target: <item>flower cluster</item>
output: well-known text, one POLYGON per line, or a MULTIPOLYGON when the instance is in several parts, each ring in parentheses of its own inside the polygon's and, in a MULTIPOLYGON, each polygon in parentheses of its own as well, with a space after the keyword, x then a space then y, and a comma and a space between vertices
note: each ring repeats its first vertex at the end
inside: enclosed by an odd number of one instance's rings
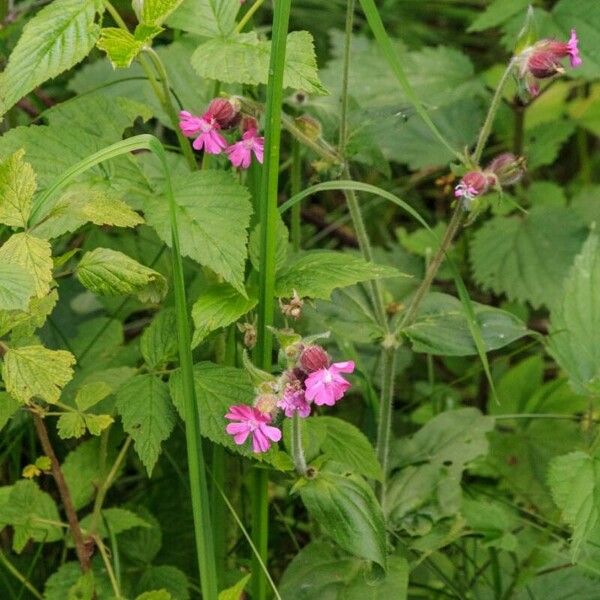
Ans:
POLYGON ((179 125, 182 132, 186 137, 195 138, 192 144, 194 149, 215 155, 225 152, 234 167, 245 169, 251 165, 252 153, 259 163, 263 163, 264 143, 264 138, 258 135, 258 123, 253 117, 242 117, 239 108, 235 102, 222 98, 214 98, 201 116, 197 116, 187 111, 180 111, 179 116, 179 125), (239 141, 229 144, 220 131, 241 129, 242 136, 239 141))
POLYGON ((272 443, 281 440, 281 430, 271 424, 280 409, 286 417, 291 418, 296 414, 304 419, 310 415, 313 404, 319 406, 332 406, 341 399, 351 385, 342 375, 354 372, 354 363, 350 361, 331 363, 330 357, 322 347, 312 344, 306 346, 302 346, 297 360, 276 379, 261 387, 255 401, 254 406, 241 405, 231 406, 225 418, 231 421, 226 428, 227 433, 232 435, 235 443, 241 446, 251 435, 253 452, 259 453, 267 451, 272 443))
POLYGON ((560 61, 568 56, 571 67, 576 68, 583 64, 579 53, 577 33, 573 28, 569 41, 565 42, 549 39, 542 39, 524 50, 515 57, 518 79, 523 82, 526 90, 533 96, 537 96, 539 92, 539 81, 565 72, 560 61))
POLYGON ((461 201, 465 210, 469 210, 472 202, 475 198, 483 195, 491 189, 501 190, 505 186, 512 185, 518 182, 521 178, 525 170, 525 162, 523 158, 517 157, 510 153, 503 153, 493 159, 485 169, 481 170, 468 171, 454 188, 454 196, 461 201))

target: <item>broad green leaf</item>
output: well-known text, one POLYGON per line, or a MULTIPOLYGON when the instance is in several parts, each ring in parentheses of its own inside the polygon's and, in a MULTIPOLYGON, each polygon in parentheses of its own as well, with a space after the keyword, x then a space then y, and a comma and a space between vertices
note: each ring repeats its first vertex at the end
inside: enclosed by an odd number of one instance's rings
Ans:
POLYGON ((86 428, 84 417, 81 413, 75 412, 65 412, 58 418, 57 425, 58 434, 62 439, 79 438, 84 435, 86 428))
POLYGON ((133 438, 136 451, 150 476, 155 465, 161 450, 161 445, 170 435, 175 425, 176 418, 169 395, 169 388, 164 382, 154 375, 150 374, 136 376, 125 383, 117 393, 117 408, 122 420, 124 430, 133 438))
POLYGON ((578 451, 554 458, 549 466, 548 475, 548 481, 554 501, 561 510, 563 519, 573 528, 573 535, 571 546, 574 561, 576 561, 584 544, 589 538, 600 534, 600 460, 583 452, 578 451))
POLYGON ((4 104, 2 112, 8 109, 37 86, 49 79, 54 77, 81 61, 93 48, 99 33, 99 26, 95 23, 96 15, 103 10, 100 0, 55 0, 37 13, 25 26, 22 34, 10 57, 4 72, 0 76, 0 106, 4 104))
MULTIPOLYGON (((476 355, 477 351, 465 312, 460 300, 450 295, 432 292, 423 300, 415 322, 402 331, 410 339, 414 351, 436 355, 455 356, 476 355)), ((499 349, 530 333, 525 324, 513 314, 490 306, 474 303, 474 310, 481 332, 486 351, 499 349)))
POLYGON ((257 300, 255 296, 244 297, 235 289, 224 283, 219 283, 207 287, 202 290, 198 299, 192 307, 192 316, 195 327, 192 345, 196 346, 206 338, 211 332, 235 322, 255 307, 257 300))
MULTIPOLYGON (((215 38, 201 44, 192 55, 192 65, 201 77, 218 80, 227 83, 241 83, 251 85, 266 84, 268 78, 269 60, 271 45, 268 41, 260 40, 254 31, 235 35, 227 38, 215 38)), ((300 89, 310 94, 323 95, 328 93, 319 80, 312 35, 305 31, 296 31, 288 34, 286 49, 284 77, 283 84, 285 88, 300 89)))
POLYGON ((54 501, 50 495, 40 490, 32 480, 19 480, 12 486, 7 503, 0 505, 0 523, 10 524, 14 529, 13 548, 19 554, 30 539, 39 542, 50 542, 60 540, 63 536, 61 528, 41 521, 46 520, 57 522, 61 520, 54 501))
POLYGON ((145 222, 143 218, 122 201, 101 189, 97 189, 87 186, 71 186, 52 206, 48 206, 37 215, 35 220, 31 225, 31 231, 37 236, 47 239, 53 239, 65 233, 74 231, 89 222, 98 225, 106 225, 120 227, 134 227, 145 222))
POLYGON ((20 405, 19 401, 14 398, 6 392, 0 392, 0 432, 16 412, 17 412, 21 405, 20 405))
POLYGON ((56 288, 46 296, 39 298, 32 298, 26 311, 0 311, 0 335, 4 335, 10 330, 12 341, 16 341, 25 340, 33 335, 37 328, 42 327, 53 310, 58 300, 58 294, 56 288))
POLYGON ((156 590, 166 590, 174 600, 189 600, 190 596, 188 589, 189 583, 185 574, 179 569, 173 566, 165 565, 159 566, 148 566, 142 575, 136 587, 136 593, 139 594, 156 590))
MULTIPOLYGON (((149 527, 148 523, 132 511, 121 508, 107 508, 102 510, 97 523, 96 534, 103 538, 110 536, 106 525, 107 524, 113 534, 117 535, 123 532, 131 529, 140 527, 144 528, 149 527)), ((92 525, 93 515, 92 512, 83 518, 80 523, 82 530, 89 532, 92 525)))
POLYGON ((96 596, 95 588, 94 575, 93 571, 90 570, 80 576, 76 583, 70 587, 68 591, 67 600, 94 600, 96 596))
POLYGON ((94 406, 99 402, 109 396, 113 392, 113 388, 107 383, 103 381, 98 381, 82 385, 78 390, 75 398, 75 402, 79 410, 84 411, 94 406))
POLYGON ((10 264, 24 268, 33 278, 34 282, 34 295, 39 298, 49 294, 53 268, 50 243, 28 233, 22 232, 11 236, 0 249, 0 264, 10 264))
POLYGON ((105 414, 96 415, 98 414, 86 414, 84 417, 86 427, 92 435, 98 436, 114 422, 114 418, 109 415, 105 414))
POLYGON ((161 26, 171 13, 177 9, 182 4, 182 0, 142 0, 142 4, 140 18, 141 22, 146 25, 161 26))
POLYGON ((30 298, 35 293, 35 281, 33 275, 28 272, 22 265, 8 262, 0 262, 0 311, 11 311, 15 310, 26 311, 28 307, 30 298))
POLYGON ((468 527, 473 531, 483 534, 485 545, 495 547, 509 551, 515 551, 519 542, 511 531, 518 527, 518 513, 500 502, 484 497, 475 499, 466 497, 462 499, 461 514, 465 517, 468 527))
POLYGON ((408 597, 409 565, 406 558, 398 556, 392 556, 388 558, 386 575, 381 580, 369 581, 367 577, 363 576, 358 576, 350 582, 340 600, 388 600, 392 598, 395 600, 404 600, 408 597))
POLYGON ((527 167, 531 170, 554 163, 557 158, 562 147, 575 131, 575 127, 573 123, 566 120, 558 120, 552 122, 551 126, 545 123, 536 126, 526 132, 525 139, 525 148, 524 153, 527 158, 527 167))
POLYGON ((550 351, 560 365, 567 373, 575 391, 584 395, 597 395, 600 390, 600 237, 593 231, 585 243, 581 252, 576 258, 565 284, 562 298, 553 308, 551 315, 551 324, 549 346, 550 351))
POLYGON ((0 223, 13 227, 26 228, 30 213, 32 199, 37 187, 35 174, 31 166, 23 160, 25 152, 21 149, 6 158, 0 162, 0 223))
POLYGON ((171 594, 166 590, 162 589, 160 590, 156 590, 145 592, 137 596, 135 600, 175 600, 171 594))
MULTIPOLYGON (((207 170, 193 172, 174 181, 174 192, 177 209, 177 218, 182 254, 189 257, 206 266, 222 277, 245 296, 245 290, 243 284, 246 255, 247 231, 252 210, 247 189, 239 184, 228 172, 207 170)), ((162 195, 149 197, 144 209, 147 222, 155 228, 160 238, 170 246, 171 234, 168 204, 162 195)))
POLYGON ((40 398, 50 403, 54 403, 59 400, 62 388, 70 381, 73 375, 74 356, 70 352, 62 350, 51 350, 39 345, 9 348, 5 355, 2 370, 2 375, 7 391, 18 400, 23 403, 27 403, 34 398, 40 398))
POLYGON ((294 488, 300 495, 311 516, 318 524, 320 528, 344 549, 354 555, 377 563, 385 569, 386 563, 386 534, 383 514, 372 490, 361 477, 350 474, 342 474, 321 470, 314 478, 300 480, 294 488))
POLYGON ((328 300, 335 289, 370 280, 404 275, 392 267, 366 262, 364 259, 352 254, 323 250, 316 250, 301 253, 291 258, 278 274, 275 288, 275 292, 278 297, 291 297, 295 291, 302 297, 318 298, 328 300))
POLYGON ((500 25, 510 18, 526 9, 531 0, 511 0, 509 3, 504 0, 494 0, 486 7, 485 11, 478 15, 468 29, 469 32, 476 32, 485 30, 500 25))
POLYGON ((326 426, 326 435, 321 446, 323 453, 329 458, 358 474, 374 479, 380 480, 382 476, 381 467, 378 462, 375 452, 371 444, 364 434, 352 424, 335 417, 321 416, 323 417, 314 417, 306 421, 307 427, 310 427, 312 421, 316 421, 326 426))
POLYGON ((136 564, 150 565, 160 552, 162 545, 162 537, 161 525, 154 515, 145 506, 141 505, 135 508, 135 511, 150 527, 136 528, 123 533, 119 537, 119 550, 126 558, 136 564))
POLYGON ((470 256, 475 280, 485 289, 489 289, 498 294, 505 293, 510 300, 527 301, 535 307, 543 305, 552 307, 562 298, 562 286, 575 257, 580 250, 587 236, 586 226, 579 216, 568 208, 550 207, 534 207, 527 216, 496 217, 483 225, 473 236, 470 256))
POLYGON ((237 583, 232 586, 228 588, 223 590, 219 593, 218 600, 240 600, 243 596, 244 591, 251 577, 251 574, 248 574, 240 579, 237 583))
POLYGON ((172 308, 167 308, 158 313, 151 323, 144 331, 140 340, 140 350, 145 361, 148 366, 155 369, 177 358, 177 338, 175 334, 176 330, 176 317, 175 312, 172 308))
MULTIPOLYGON (((100 443, 98 439, 90 439, 81 443, 67 455, 61 466, 67 484, 69 488, 75 509, 79 510, 91 502, 106 473, 102 474, 101 465, 102 460, 100 450, 100 443)), ((115 448, 109 447, 106 463, 110 466, 116 457, 115 448)))
POLYGON ((141 302, 159 303, 167 291, 167 282, 161 274, 137 262, 123 253, 105 248, 98 248, 85 254, 78 265, 76 272, 79 281, 87 288, 96 294, 109 296, 135 294, 141 302))
POLYGON ((240 0, 184 0, 179 7, 167 20, 169 26, 209 38, 218 37, 226 38, 233 32, 236 16, 240 8, 240 0))
MULTIPOLYGON (((91 598, 83 597, 74 593, 81 591, 79 585, 82 579, 81 568, 77 561, 64 563, 46 580, 44 590, 44 600, 92 600, 91 598)), ((94 577, 94 591, 98 600, 104 600, 112 597, 114 592, 109 579, 103 568, 94 561, 93 569, 94 577)))
POLYGON ((102 29, 97 43, 97 47, 105 52, 114 68, 128 68, 144 47, 150 45, 152 39, 162 31, 161 26, 142 26, 137 27, 134 34, 120 28, 110 27, 102 29))
MULTIPOLYGON (((287 257, 289 240, 289 235, 288 230, 280 215, 277 216, 276 241, 276 256, 275 258, 276 270, 279 270, 285 263, 287 257)), ((260 271, 260 243, 261 227, 259 222, 253 229, 249 238, 248 250, 251 263, 255 270, 260 271)))

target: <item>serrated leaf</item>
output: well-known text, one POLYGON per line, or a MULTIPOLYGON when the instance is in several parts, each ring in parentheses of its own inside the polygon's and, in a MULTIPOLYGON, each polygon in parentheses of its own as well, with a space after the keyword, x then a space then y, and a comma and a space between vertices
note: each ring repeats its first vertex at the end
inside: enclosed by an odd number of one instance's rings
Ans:
POLYGON ((27 310, 30 298, 35 293, 35 282, 34 278, 23 266, 16 264, 0 262, 0 310, 5 311, 19 310, 23 311, 27 310))
POLYGON ((117 393, 117 409, 121 417, 124 430, 133 438, 136 451, 150 476, 158 458, 162 442, 168 439, 175 425, 176 417, 170 398, 168 386, 157 377, 151 374, 137 375, 126 382, 117 393))
POLYGON ((544 305, 552 307, 562 297, 562 284, 576 255, 584 243, 587 233, 585 224, 578 215, 569 209, 557 207, 534 207, 527 216, 496 217, 486 223, 473 236, 470 255, 474 278, 485 289, 490 289, 497 294, 505 293, 510 300, 529 301, 535 308, 544 305))
MULTIPOLYGON (((78 595, 72 595, 81 590, 80 585, 82 578, 81 569, 79 563, 75 561, 62 564, 45 582, 44 593, 44 600, 91 600, 90 598, 82 597, 78 595)), ((94 565, 95 568, 88 573, 94 573, 94 588, 97 598, 110 598, 113 594, 113 589, 108 578, 103 570, 94 565)))
POLYGON ((32 480, 19 480, 12 486, 6 504, 0 505, 0 523, 11 524, 14 530, 13 547, 16 552, 20 553, 30 539, 39 542, 50 542, 59 540, 63 537, 61 528, 39 520, 46 520, 56 522, 61 521, 54 501, 50 495, 40 490, 32 480))
MULTIPOLYGON (((113 534, 115 535, 134 528, 141 527, 145 528, 150 526, 147 522, 139 516, 133 512, 122 508, 108 508, 101 511, 97 524, 95 533, 102 538, 108 537, 107 524, 113 534)), ((89 532, 93 519, 93 512, 83 518, 80 522, 82 530, 89 532)))
POLYGON ((0 76, 0 106, 4 105, 1 114, 41 83, 60 74, 85 58, 93 47, 99 34, 99 26, 94 22, 97 14, 102 11, 102 4, 97 0, 56 0, 41 10, 28 21, 19 40, 10 57, 5 70, 0 76))
POLYGON ((495 0, 485 8, 484 12, 478 15, 468 29, 469 32, 476 32, 485 30, 500 25, 518 13, 524 10, 529 4, 531 0, 512 0, 510 3, 505 0, 495 0))
POLYGON ((34 281, 34 293, 36 297, 41 298, 49 293, 53 267, 50 244, 46 241, 27 233, 23 232, 11 236, 0 249, 0 264, 8 264, 20 266, 32 276, 34 281))
POLYGON ((76 274, 80 282, 88 289, 96 294, 109 296, 135 294, 141 302, 147 302, 156 303, 160 302, 167 292, 167 282, 161 274, 141 264, 124 254, 120 252, 105 248, 98 248, 85 254, 77 267, 76 274))
POLYGON ((571 385, 577 392, 586 396, 600 394, 600 237, 594 231, 585 243, 580 254, 576 258, 565 282, 562 297, 555 305, 551 313, 551 321, 549 349, 561 367, 567 372, 571 385))
POLYGON ((98 415, 94 414, 85 414, 84 417, 85 425, 89 432, 93 435, 98 436, 114 422, 114 420, 112 416, 105 414, 98 415))
POLYGON ((109 396, 113 392, 113 388, 104 381, 98 381, 82 385, 78 390, 75 398, 75 402, 79 410, 84 411, 92 407, 102 400, 109 396))
POLYGON ((344 475, 327 471, 321 471, 313 479, 304 479, 299 482, 297 489, 312 518, 316 520, 322 530, 344 549, 354 555, 377 563, 385 568, 386 564, 386 534, 383 514, 372 490, 362 478, 349 474, 344 475))
POLYGON ((7 332, 12 331, 11 337, 13 341, 29 338, 37 329, 43 326, 58 301, 58 294, 56 290, 52 290, 48 295, 41 298, 32 298, 26 310, 24 311, 15 310, 11 311, 0 311, 0 336, 4 336, 7 332))
POLYGON ((395 277, 403 275, 393 267, 370 263, 355 255, 346 253, 322 250, 303 252, 291 258, 286 265, 278 274, 275 287, 275 294, 279 297, 291 297, 295 290, 300 297, 318 298, 328 300, 335 289, 353 285, 360 282, 388 277, 395 277))
POLYGON ((143 0, 141 12, 141 22, 147 25, 160 26, 169 16, 174 11, 182 4, 182 0, 143 0))
POLYGON ((176 330, 176 317, 174 309, 170 308, 161 311, 144 331, 141 337, 140 344, 140 349, 143 357, 147 365, 152 368, 156 368, 177 358, 177 339, 174 333, 176 330))
POLYGON ((167 20, 169 26, 175 28, 194 33, 206 38, 219 37, 228 37, 234 30, 236 16, 240 8, 240 0, 184 0, 181 5, 167 20))
POLYGON ((6 392, 0 392, 0 432, 16 412, 17 412, 21 405, 18 400, 14 398, 6 392))
MULTIPOLYGON (((280 215, 277 215, 276 238, 275 267, 277 272, 285 263, 287 257, 289 240, 289 235, 288 230, 280 215)), ((249 257, 253 267, 256 271, 260 271, 260 243, 261 227, 259 222, 252 230, 249 238, 248 249, 249 257)))
POLYGON ((562 512, 562 518, 573 528, 573 535, 571 546, 574 561, 576 561, 584 544, 587 540, 600 534, 600 460, 583 452, 578 451, 554 458, 548 468, 548 482, 555 502, 562 512))
POLYGON ((214 284, 202 290, 198 299, 192 307, 192 316, 195 327, 192 344, 196 346, 212 332, 235 322, 256 306, 257 300, 254 295, 242 296, 238 291, 227 284, 214 284))
POLYGON ((23 160, 25 152, 21 149, 17 151, 0 162, 0 223, 13 227, 26 228, 31 209, 32 199, 37 187, 35 174, 31 166, 23 160))
MULTIPOLYGON (((247 230, 252 210, 247 189, 234 180, 231 174, 220 171, 203 170, 190 173, 174 181, 174 192, 177 209, 177 218, 182 254, 189 257, 206 266, 222 277, 245 296, 245 289, 243 284, 246 256, 247 230)), ((171 244, 171 233, 168 204, 161 195, 149 198, 144 208, 147 222, 155 228, 160 238, 169 245, 171 244)))
POLYGON ((69 352, 62 350, 51 350, 39 345, 9 348, 5 354, 2 369, 2 375, 7 391, 22 403, 27 403, 32 399, 37 397, 53 404, 59 400, 62 388, 70 381, 73 375, 74 356, 69 352))
POLYGON ((53 239, 68 232, 72 232, 89 222, 98 225, 107 225, 119 227, 134 227, 145 222, 144 219, 121 200, 108 194, 105 190, 95 189, 89 186, 71 186, 68 191, 61 195, 55 203, 47 206, 38 214, 30 229, 36 236, 46 239, 53 239))
POLYGON ((86 426, 83 415, 77 412, 66 412, 60 416, 57 422, 57 428, 59 437, 63 439, 76 438, 83 436, 86 430, 86 426))
MULTIPOLYGON (((191 62, 197 73, 202 77, 229 83, 240 83, 252 85, 266 84, 268 79, 269 60, 271 45, 269 41, 260 40, 255 32, 248 32, 224 38, 215 38, 201 44, 192 55, 191 62)), ((319 80, 312 35, 305 31, 289 32, 287 39, 283 86, 287 88, 299 89, 313 95, 326 95, 327 91, 319 80)))
POLYGON ((189 600, 190 596, 188 589, 189 584, 186 575, 179 569, 175 567, 167 565, 159 566, 148 566, 140 578, 136 587, 136 593, 138 594, 151 592, 153 590, 166 590, 175 600, 189 600))
MULTIPOLYGON (((476 355, 478 351, 470 329, 467 316, 460 300, 450 295, 434 292, 430 292, 423 301, 414 323, 402 331, 410 339, 414 351, 436 355, 451 356, 463 356, 476 355)), ((501 348, 527 335, 529 331, 524 323, 514 314, 489 306, 473 303, 476 320, 480 328, 485 350, 490 351, 501 348)))
POLYGON ((529 170, 554 163, 558 156, 561 148, 575 131, 575 126, 572 122, 565 120, 555 120, 550 127, 546 122, 538 125, 527 131, 525 137, 525 148, 524 153, 527 158, 527 166, 529 170))
POLYGON ((120 28, 111 27, 102 29, 97 43, 97 47, 105 52, 114 68, 128 68, 132 62, 146 45, 157 35, 162 31, 162 27, 150 27, 138 26, 135 31, 135 35, 120 28))

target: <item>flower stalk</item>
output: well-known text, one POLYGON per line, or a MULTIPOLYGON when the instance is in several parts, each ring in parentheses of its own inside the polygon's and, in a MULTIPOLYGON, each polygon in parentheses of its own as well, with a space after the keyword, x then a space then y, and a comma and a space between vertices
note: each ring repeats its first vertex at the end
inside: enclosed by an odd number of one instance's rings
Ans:
POLYGON ((297 412, 295 412, 292 418, 291 451, 294 463, 297 473, 302 476, 306 475, 307 466, 302 444, 302 438, 300 418, 297 412))

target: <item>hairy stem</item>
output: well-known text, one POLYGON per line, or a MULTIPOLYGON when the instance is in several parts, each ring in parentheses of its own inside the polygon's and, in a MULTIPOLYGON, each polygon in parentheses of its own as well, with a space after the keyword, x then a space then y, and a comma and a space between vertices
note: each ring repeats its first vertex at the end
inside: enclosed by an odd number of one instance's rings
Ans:
POLYGON ((391 435, 391 431, 395 373, 396 353, 396 346, 382 350, 383 365, 382 372, 382 384, 376 448, 378 459, 382 468, 382 481, 379 487, 379 497, 382 502, 385 495, 389 456, 389 450, 391 435))
POLYGON ((89 548, 86 545, 70 493, 59 462, 50 440, 46 426, 43 419, 39 414, 33 413, 33 417, 35 428, 43 450, 45 454, 51 461, 51 470, 59 491, 71 533, 74 541, 76 554, 82 571, 86 572, 91 569, 90 554, 89 548))
POLYGON ((292 455, 297 473, 303 476, 306 472, 307 468, 302 442, 301 427, 300 418, 296 411, 292 418, 291 450, 292 455))

